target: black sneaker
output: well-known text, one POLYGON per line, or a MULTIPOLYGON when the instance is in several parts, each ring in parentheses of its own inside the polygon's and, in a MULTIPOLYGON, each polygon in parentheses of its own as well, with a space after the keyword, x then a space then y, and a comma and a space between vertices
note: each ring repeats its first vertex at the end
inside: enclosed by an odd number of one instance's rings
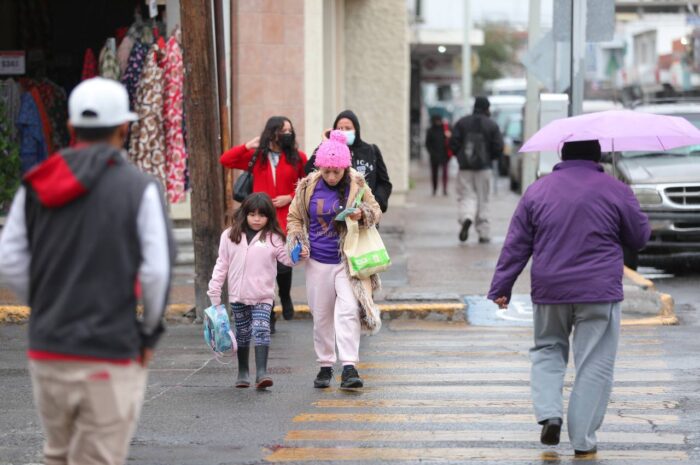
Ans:
POLYGON ((283 318, 286 320, 293 320, 295 311, 291 297, 287 296, 281 298, 282 312, 283 318))
POLYGON ((330 367, 321 367, 321 368, 314 382, 314 388, 328 388, 331 382, 333 374, 333 369, 330 367))
POLYGON ((551 418, 542 422, 541 443, 545 445, 558 445, 560 442, 560 435, 562 424, 562 418, 551 418))
POLYGON ((467 241, 468 237, 469 229, 472 223, 472 221, 468 219, 462 223, 462 226, 459 235, 459 239, 462 243, 463 242, 467 241))
POLYGON ((353 364, 344 366, 341 378, 341 388, 358 388, 363 387, 363 382, 353 364))

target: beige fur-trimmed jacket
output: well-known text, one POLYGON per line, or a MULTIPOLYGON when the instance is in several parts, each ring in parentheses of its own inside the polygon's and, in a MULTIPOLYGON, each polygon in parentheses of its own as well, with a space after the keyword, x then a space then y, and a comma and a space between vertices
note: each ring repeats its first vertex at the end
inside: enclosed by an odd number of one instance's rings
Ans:
MULTIPOLYGON (((308 231, 310 220, 309 207, 312 195, 317 184, 321 179, 320 171, 314 171, 298 182, 294 198, 290 206, 287 221, 287 247, 290 253, 298 241, 310 250, 308 231)), ((378 332, 381 327, 380 311, 373 301, 372 292, 381 288, 381 282, 379 276, 375 274, 366 279, 362 279, 351 277, 347 260, 343 248, 347 231, 343 230, 340 235, 340 247, 341 259, 360 307, 360 317, 363 329, 371 334, 378 332)), ((351 181, 348 195, 346 208, 353 204, 360 189, 365 188, 359 208, 362 212, 362 218, 359 223, 360 228, 367 228, 377 225, 382 215, 379 205, 362 175, 352 168, 349 168, 351 181)))

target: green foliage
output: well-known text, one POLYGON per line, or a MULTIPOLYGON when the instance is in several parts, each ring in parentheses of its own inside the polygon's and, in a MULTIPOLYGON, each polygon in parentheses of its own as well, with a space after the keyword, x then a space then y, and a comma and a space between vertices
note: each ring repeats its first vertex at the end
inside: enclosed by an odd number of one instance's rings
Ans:
POLYGON ((20 183, 20 179, 21 167, 19 153, 19 146, 16 140, 13 139, 11 130, 4 105, 0 101, 0 212, 6 211, 20 183))
POLYGON ((492 80, 504 77, 503 72, 505 68, 517 64, 516 53, 519 42, 514 30, 505 25, 499 24, 487 24, 483 26, 484 34, 484 46, 476 47, 475 49, 479 57, 479 67, 473 78, 473 83, 475 94, 483 91, 483 86, 486 81, 492 80))

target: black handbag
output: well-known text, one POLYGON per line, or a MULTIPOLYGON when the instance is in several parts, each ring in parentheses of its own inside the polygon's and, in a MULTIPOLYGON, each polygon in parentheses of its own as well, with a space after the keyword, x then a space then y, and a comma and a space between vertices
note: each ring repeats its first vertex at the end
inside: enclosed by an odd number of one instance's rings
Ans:
POLYGON ((257 158, 258 153, 257 150, 249 162, 247 170, 240 175, 234 182, 233 187, 233 199, 240 203, 252 193, 253 189, 253 177, 252 170, 257 158))

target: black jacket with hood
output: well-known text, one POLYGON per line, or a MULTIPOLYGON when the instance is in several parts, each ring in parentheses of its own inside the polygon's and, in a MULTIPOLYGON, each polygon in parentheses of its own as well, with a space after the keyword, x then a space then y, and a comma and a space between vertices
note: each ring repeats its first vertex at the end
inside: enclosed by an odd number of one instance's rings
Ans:
POLYGON ((153 347, 163 330, 161 320, 167 301, 171 268, 175 257, 174 240, 157 182, 128 162, 119 150, 102 143, 74 149, 67 149, 52 156, 29 172, 15 198, 8 220, 8 234, 0 243, 0 273, 16 275, 13 288, 31 307, 29 326, 29 356, 36 352, 104 359, 135 359, 145 347, 153 347), (140 283, 144 310, 143 319, 137 319, 137 279, 140 283))
MULTIPOLYGON (((355 128, 355 142, 349 147, 351 151, 353 168, 365 176, 366 181, 380 206, 382 212, 386 212, 388 205, 388 201, 392 191, 392 185, 390 181, 387 169, 380 150, 376 145, 367 143, 361 139, 360 125, 356 114, 350 110, 345 110, 339 114, 333 124, 335 129, 340 119, 346 118, 352 121, 355 128)), ((317 168, 314 166, 316 149, 313 154, 309 159, 305 167, 305 172, 308 174, 317 168)))
MULTIPOLYGON (((473 113, 460 119, 454 126, 452 132, 452 136, 449 141, 450 148, 454 154, 460 153, 463 149, 466 136, 469 132, 479 132, 483 134, 486 147, 492 161, 497 160, 503 155, 504 142, 503 137, 497 124, 491 119, 486 111, 475 109, 473 113)), ((491 169, 491 166, 466 167, 460 166, 460 169, 491 169)))

